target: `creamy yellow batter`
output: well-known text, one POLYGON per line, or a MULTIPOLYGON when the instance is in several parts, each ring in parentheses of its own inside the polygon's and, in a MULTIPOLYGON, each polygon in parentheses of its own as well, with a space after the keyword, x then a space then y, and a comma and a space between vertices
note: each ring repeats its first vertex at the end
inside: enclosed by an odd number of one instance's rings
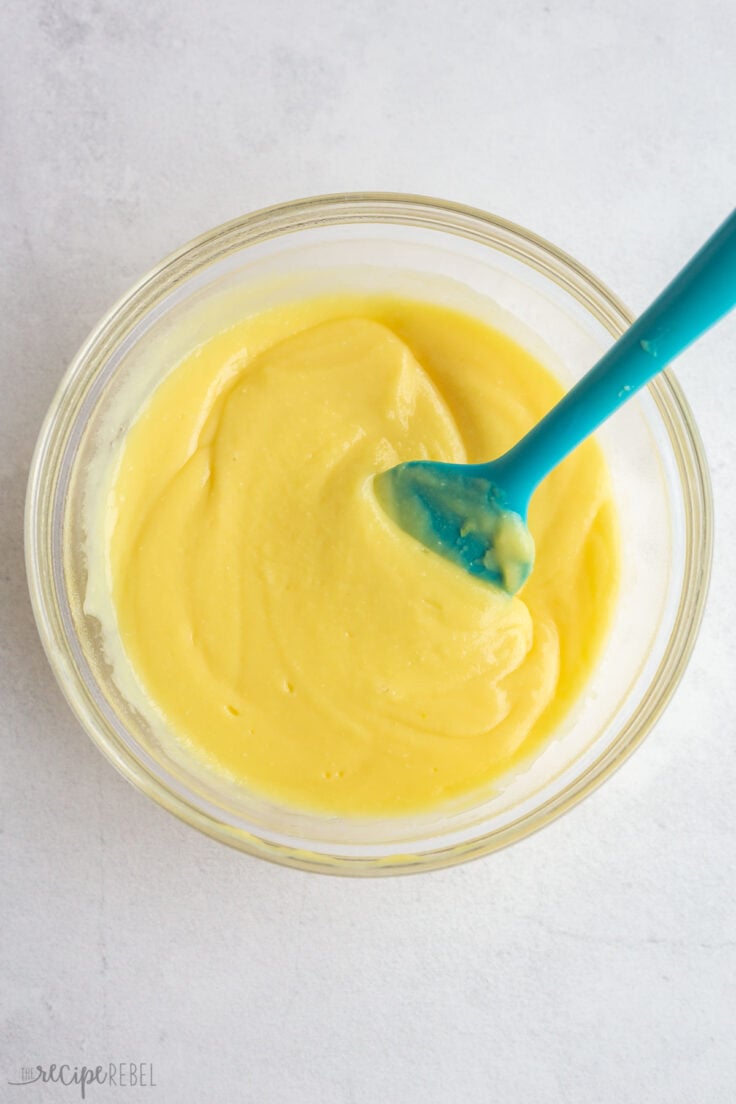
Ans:
POLYGON ((352 815, 387 815, 427 809, 494 784, 539 749, 579 695, 603 642, 615 599, 618 571, 616 522, 604 458, 594 441, 584 444, 547 479, 533 498, 529 521, 536 545, 536 568, 518 597, 511 599, 428 550, 397 527, 376 501, 371 477, 400 461, 421 458, 479 463, 505 451, 559 398, 562 388, 546 369, 509 338, 468 316, 429 304, 392 297, 343 295, 290 304, 247 319, 194 350, 160 385, 128 434, 115 483, 109 562, 118 624, 124 647, 151 701, 190 750, 262 796, 300 809, 352 815))

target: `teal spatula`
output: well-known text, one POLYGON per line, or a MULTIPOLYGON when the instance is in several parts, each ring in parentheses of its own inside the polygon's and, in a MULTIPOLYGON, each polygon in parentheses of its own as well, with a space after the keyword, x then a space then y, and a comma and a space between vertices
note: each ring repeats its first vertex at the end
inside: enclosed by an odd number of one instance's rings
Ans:
POLYGON ((554 408, 508 452, 487 464, 468 465, 421 461, 403 463, 375 477, 375 492, 389 515, 413 537, 476 576, 513 594, 521 588, 534 566, 534 545, 526 524, 529 501, 536 487, 556 465, 615 411, 736 304, 736 209, 637 321, 554 408))

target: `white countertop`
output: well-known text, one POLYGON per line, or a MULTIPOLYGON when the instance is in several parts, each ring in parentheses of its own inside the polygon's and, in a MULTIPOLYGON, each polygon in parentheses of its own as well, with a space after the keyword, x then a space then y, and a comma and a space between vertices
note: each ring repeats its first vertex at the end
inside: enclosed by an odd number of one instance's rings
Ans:
POLYGON ((66 364, 98 315, 141 273, 194 234, 250 209, 305 194, 370 188, 430 193, 483 207, 537 230, 589 266, 637 310, 733 207, 736 196, 736 22, 732 0, 503 0, 312 2, 305 0, 4 0, 0 69, 2 100, 0 484, 0 720, 3 799, 0 1024, 0 1100, 25 1102, 79 1100, 78 1088, 7 1085, 28 1065, 152 1062, 156 1088, 89 1087, 87 1100, 203 1104, 716 1104, 736 1100, 736 856, 734 695, 736 596, 736 316, 727 321, 682 362, 679 374, 698 418, 712 466, 717 516, 714 580, 705 622, 689 669, 662 722, 626 766, 571 814, 516 847, 468 866, 419 877, 358 882, 305 875, 250 859, 195 833, 128 786, 94 748, 67 709, 40 648, 28 601, 23 569, 22 510, 28 465, 39 423, 66 364))

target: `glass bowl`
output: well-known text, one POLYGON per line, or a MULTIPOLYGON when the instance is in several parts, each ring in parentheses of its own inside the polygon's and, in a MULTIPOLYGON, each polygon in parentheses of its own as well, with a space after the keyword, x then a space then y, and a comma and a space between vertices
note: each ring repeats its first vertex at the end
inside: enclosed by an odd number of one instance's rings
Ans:
POLYGON ((370 875, 433 869, 474 858, 520 840, 577 803, 624 761, 658 719, 683 673, 701 621, 711 561, 712 509, 706 462, 690 411, 672 374, 665 372, 603 427, 599 437, 610 466, 622 529, 622 590, 609 640, 583 698, 540 756, 494 792, 424 815, 362 820, 310 815, 274 805, 203 770, 147 719, 131 673, 113 669, 103 646, 100 622, 85 609, 88 572, 105 550, 100 528, 88 523, 90 502, 104 490, 113 456, 136 412, 165 373, 192 347, 248 311, 321 290, 393 290, 465 309, 508 331, 569 384, 581 375, 631 322, 631 315, 605 287, 574 260, 528 231, 482 211, 434 199, 405 195, 358 193, 304 199, 256 212, 212 230, 168 257, 125 295, 95 329, 68 368, 42 427, 30 472, 26 517, 26 553, 31 599, 43 644, 66 699, 95 743, 129 781, 180 818, 216 839, 263 858, 313 871, 370 875))

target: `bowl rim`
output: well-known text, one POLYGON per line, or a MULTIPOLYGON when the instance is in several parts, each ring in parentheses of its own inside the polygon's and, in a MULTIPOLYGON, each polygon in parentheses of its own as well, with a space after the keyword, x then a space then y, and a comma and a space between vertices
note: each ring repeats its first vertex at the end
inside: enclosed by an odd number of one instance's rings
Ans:
POLYGON ((512 255, 560 285, 614 335, 633 322, 633 315, 599 279, 563 250, 520 225, 477 208, 425 195, 363 191, 312 196, 262 208, 205 231, 165 257, 127 290, 95 325, 64 373, 41 426, 29 472, 25 513, 26 570, 32 607, 42 643, 61 691, 87 734, 126 780, 187 824, 236 849, 276 863, 318 873, 371 876, 426 871, 465 862, 503 848, 543 828, 590 794, 633 753, 661 716, 677 688, 695 644, 707 598, 713 547, 713 510, 710 478, 703 445, 692 412, 673 374, 668 369, 648 386, 673 447, 685 513, 685 560, 677 613, 660 662, 635 710, 602 754, 565 788, 534 811, 469 840, 411 854, 398 854, 387 857, 331 855, 267 840, 229 824, 194 804, 153 776, 114 735, 95 722, 87 687, 75 668, 53 595, 63 567, 48 554, 54 464, 80 401, 96 377, 101 365, 122 337, 172 289, 220 259, 263 240, 318 227, 378 222, 420 226, 468 238, 512 255))

